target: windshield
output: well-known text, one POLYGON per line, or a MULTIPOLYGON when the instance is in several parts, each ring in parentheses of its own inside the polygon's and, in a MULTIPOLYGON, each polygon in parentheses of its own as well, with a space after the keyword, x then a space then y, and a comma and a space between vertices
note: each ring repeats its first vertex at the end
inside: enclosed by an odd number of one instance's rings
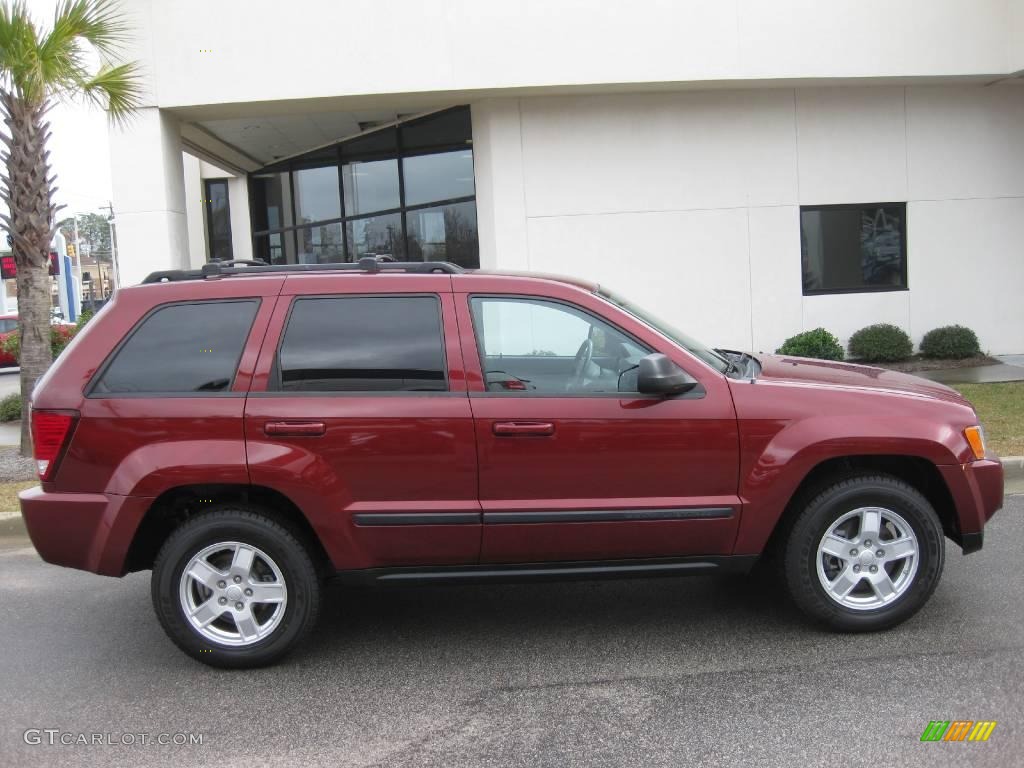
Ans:
POLYGON ((710 348, 689 336, 655 315, 637 306, 628 300, 603 286, 598 286, 597 294, 656 330, 706 363, 720 372, 725 373, 730 367, 729 361, 710 348))

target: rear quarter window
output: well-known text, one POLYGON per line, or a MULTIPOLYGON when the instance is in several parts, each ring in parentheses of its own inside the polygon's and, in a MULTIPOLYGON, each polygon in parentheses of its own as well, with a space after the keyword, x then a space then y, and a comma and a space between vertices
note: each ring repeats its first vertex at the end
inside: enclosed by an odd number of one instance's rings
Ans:
POLYGON ((258 300, 208 301, 164 306, 155 310, 140 322, 116 352, 95 383, 90 395, 190 393, 221 392, 230 390, 244 345, 252 325, 259 304, 258 300))

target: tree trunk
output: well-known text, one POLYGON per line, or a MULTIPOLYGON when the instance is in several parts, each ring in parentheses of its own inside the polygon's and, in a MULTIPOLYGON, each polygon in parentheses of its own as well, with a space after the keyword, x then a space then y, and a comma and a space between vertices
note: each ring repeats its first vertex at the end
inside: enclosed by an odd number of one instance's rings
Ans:
POLYGON ((17 271, 22 411, 21 454, 27 456, 33 455, 28 410, 32 390, 37 380, 46 372, 52 361, 50 337, 51 288, 48 272, 50 243, 56 209, 51 202, 53 178, 49 176, 47 144, 49 126, 45 119, 48 103, 34 104, 0 89, 0 104, 9 135, 0 138, 8 147, 2 156, 7 170, 0 196, 8 205, 9 215, 1 218, 12 238, 17 271))

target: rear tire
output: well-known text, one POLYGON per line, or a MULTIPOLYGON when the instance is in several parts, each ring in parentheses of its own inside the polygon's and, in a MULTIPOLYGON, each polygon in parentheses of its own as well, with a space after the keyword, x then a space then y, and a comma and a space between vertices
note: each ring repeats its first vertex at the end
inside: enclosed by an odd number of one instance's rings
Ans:
POLYGON ((809 617, 837 631, 870 631, 893 627, 911 617, 926 603, 938 584, 944 566, 945 544, 941 522, 927 499, 912 486, 890 475, 873 474, 849 477, 831 485, 813 497, 791 527, 786 545, 784 563, 787 586, 795 604, 809 617))
POLYGON ((169 536, 157 556, 151 580, 152 599, 158 619, 171 640, 186 653, 207 665, 225 668, 247 668, 267 665, 280 659, 311 631, 319 613, 320 581, 308 549, 284 526, 244 505, 224 505, 187 520, 169 536))

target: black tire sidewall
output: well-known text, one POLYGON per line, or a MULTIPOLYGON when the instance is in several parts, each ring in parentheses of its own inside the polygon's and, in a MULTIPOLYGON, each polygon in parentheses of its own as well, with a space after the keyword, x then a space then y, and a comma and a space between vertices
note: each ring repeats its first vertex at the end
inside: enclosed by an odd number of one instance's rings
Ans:
POLYGON ((847 479, 828 488, 811 501, 793 527, 786 552, 786 573, 791 595, 804 612, 834 629, 845 631, 867 631, 888 628, 909 618, 925 604, 937 586, 944 566, 945 543, 942 526, 928 501, 912 487, 886 475, 847 479), (889 509, 901 516, 913 530, 919 545, 917 572, 909 589, 890 605, 871 610, 856 610, 839 604, 826 594, 817 574, 817 547, 823 535, 839 517, 857 507, 876 506, 889 509))
POLYGON ((277 660, 305 635, 316 617, 319 597, 319 583, 314 566, 306 550, 287 529, 246 509, 233 507, 212 511, 191 519, 174 532, 164 545, 154 565, 151 586, 153 604, 159 620, 172 641, 191 656, 209 665, 232 668, 261 666, 277 660), (287 588, 287 602, 282 620, 269 637, 242 648, 219 644, 198 634, 185 616, 179 597, 180 578, 184 569, 195 554, 211 544, 226 541, 238 541, 257 547, 268 555, 282 572, 287 588))

